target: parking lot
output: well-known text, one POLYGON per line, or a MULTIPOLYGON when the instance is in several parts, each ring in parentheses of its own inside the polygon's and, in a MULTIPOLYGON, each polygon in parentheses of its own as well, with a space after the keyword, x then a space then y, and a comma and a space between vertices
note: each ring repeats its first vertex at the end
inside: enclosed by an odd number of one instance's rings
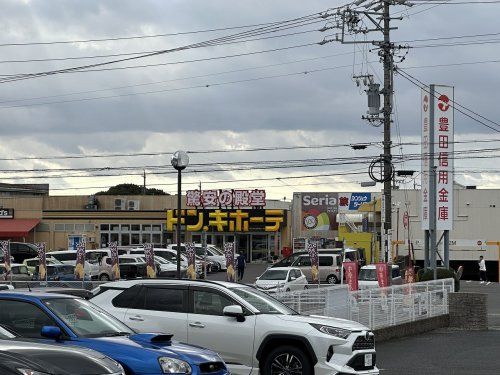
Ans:
MULTIPOLYGON (((489 331, 468 331, 444 329, 410 337, 394 340, 377 344, 377 361, 381 374, 451 374, 456 375, 485 374, 496 374, 500 365, 500 359, 496 353, 500 353, 500 283, 480 284, 476 281, 469 281, 461 280, 461 292, 488 293, 488 305, 489 331)), ((248 264, 243 282, 252 283, 266 268, 267 264, 248 264)), ((225 280, 225 273, 221 273, 209 275, 210 280, 225 280)))

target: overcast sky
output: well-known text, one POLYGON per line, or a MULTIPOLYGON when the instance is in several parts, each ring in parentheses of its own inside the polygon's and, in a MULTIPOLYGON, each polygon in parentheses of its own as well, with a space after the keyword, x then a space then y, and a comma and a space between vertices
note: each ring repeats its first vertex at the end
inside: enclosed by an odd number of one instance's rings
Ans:
MULTIPOLYGON (((325 145, 383 141, 381 130, 371 126, 359 118, 366 112, 366 95, 352 80, 352 74, 374 73, 376 82, 383 76, 377 54, 366 51, 372 46, 343 45, 335 42, 272 52, 198 62, 106 71, 69 73, 0 84, 0 110, 2 135, 0 158, 10 158, 121 153, 167 153, 180 149, 195 151, 267 147, 325 145), (293 74, 312 70, 323 70, 307 74, 293 74)), ((0 44, 97 39, 184 32, 258 24, 297 18, 344 4, 338 1, 248 0, 93 1, 89 0, 14 1, 2 0, 0 16, 0 44)), ((269 198, 290 199, 294 191, 362 191, 358 183, 367 180, 366 164, 329 165, 246 171, 227 171, 227 167, 216 163, 364 156, 379 155, 382 149, 371 145, 364 151, 354 151, 347 147, 231 153, 190 154, 192 164, 214 164, 209 173, 192 173, 200 167, 187 168, 184 180, 188 184, 202 182, 204 188, 266 188, 269 198), (290 179, 284 177, 332 173, 338 176, 290 179), (208 183, 215 180, 268 179, 263 181, 208 183), (354 171, 359 175, 344 175, 354 171)), ((465 63, 500 59, 499 44, 492 35, 478 38, 412 42, 410 46, 488 40, 494 43, 418 48, 411 48, 400 66, 424 83, 455 85, 455 100, 490 120, 500 122, 498 99, 499 62, 425 68, 421 66, 465 63)), ((164 50, 237 33, 249 29, 235 29, 223 31, 101 42, 0 47, 0 75, 32 73, 108 61, 114 57, 80 60, 17 62, 12 60, 63 58, 164 50)), ((433 5, 425 4, 410 8, 392 7, 403 19, 393 23, 400 28, 392 33, 392 39, 397 41, 497 33, 500 4, 433 5)), ((136 157, 0 161, 2 170, 22 169, 147 166, 147 185, 175 193, 175 175, 150 173, 172 170, 169 154, 136 157)), ((105 68, 178 62, 254 52, 319 42, 336 31, 309 32, 291 36, 194 49, 110 65, 105 68)), ((416 142, 420 140, 419 89, 396 74, 395 80, 397 113, 393 128, 393 142, 416 142)), ((49 183, 53 194, 89 194, 119 183, 130 182, 142 184, 142 176, 71 178, 71 171, 55 179, 24 179, 29 173, 11 174, 4 172, 2 182, 49 183)), ((494 173, 499 153, 494 150, 481 159, 456 160, 457 182, 484 188, 499 188, 500 174, 494 173), (493 171, 481 174, 469 173, 477 169, 493 171)), ((500 139, 499 134, 456 112, 456 140, 500 139)), ((498 148, 498 143, 462 143, 456 149, 498 148)), ((317 23, 284 31, 278 34, 317 30, 326 24, 317 23)), ((404 146, 403 154, 419 153, 419 146, 404 146)), ((420 171, 420 161, 411 161, 403 167, 420 171)), ((367 39, 380 39, 380 33, 371 33, 367 39)))

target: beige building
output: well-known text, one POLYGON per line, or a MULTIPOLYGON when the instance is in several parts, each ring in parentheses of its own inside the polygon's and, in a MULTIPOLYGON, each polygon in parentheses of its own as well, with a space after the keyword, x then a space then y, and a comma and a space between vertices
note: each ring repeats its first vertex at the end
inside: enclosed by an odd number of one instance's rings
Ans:
MULTIPOLYGON (((88 248, 107 247, 109 242, 117 241, 120 247, 140 246, 144 243, 154 243, 157 247, 175 242, 175 220, 167 223, 167 216, 176 216, 177 196, 154 196, 150 195, 130 196, 112 196, 108 195, 86 196, 24 196, 14 195, 0 196, 0 206, 5 213, 4 217, 0 216, 0 238, 23 242, 46 242, 47 249, 54 250, 73 248, 84 238, 88 248)), ((289 246, 289 202, 267 200, 263 209, 218 209, 202 210, 188 209, 184 211, 182 240, 201 242, 203 233, 206 233, 208 243, 222 247, 225 242, 235 242, 237 250, 245 252, 250 261, 262 260, 279 252, 283 246, 289 246), (190 219, 195 219, 201 225, 190 225, 190 219)))

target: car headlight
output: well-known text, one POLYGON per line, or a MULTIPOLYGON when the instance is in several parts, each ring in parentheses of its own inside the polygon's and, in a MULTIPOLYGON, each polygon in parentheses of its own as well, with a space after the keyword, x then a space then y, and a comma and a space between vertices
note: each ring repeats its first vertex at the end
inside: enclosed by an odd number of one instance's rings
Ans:
POLYGON ((41 372, 29 369, 16 369, 21 373, 19 374, 26 375, 50 375, 49 373, 41 372))
POLYGON ((351 334, 351 331, 346 329, 324 325, 310 323, 311 327, 312 326, 319 331, 325 334, 331 335, 337 337, 345 339, 351 334))
POLYGON ((191 366, 187 362, 177 359, 166 357, 160 357, 159 362, 163 373, 168 374, 184 374, 189 375, 192 371, 191 366))

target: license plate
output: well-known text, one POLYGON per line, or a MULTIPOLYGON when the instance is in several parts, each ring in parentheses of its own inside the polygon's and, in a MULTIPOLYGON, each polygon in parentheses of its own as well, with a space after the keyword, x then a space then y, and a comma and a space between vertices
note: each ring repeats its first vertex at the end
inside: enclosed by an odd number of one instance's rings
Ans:
POLYGON ((372 354, 365 354, 364 357, 364 363, 365 367, 372 367, 373 365, 372 354))

